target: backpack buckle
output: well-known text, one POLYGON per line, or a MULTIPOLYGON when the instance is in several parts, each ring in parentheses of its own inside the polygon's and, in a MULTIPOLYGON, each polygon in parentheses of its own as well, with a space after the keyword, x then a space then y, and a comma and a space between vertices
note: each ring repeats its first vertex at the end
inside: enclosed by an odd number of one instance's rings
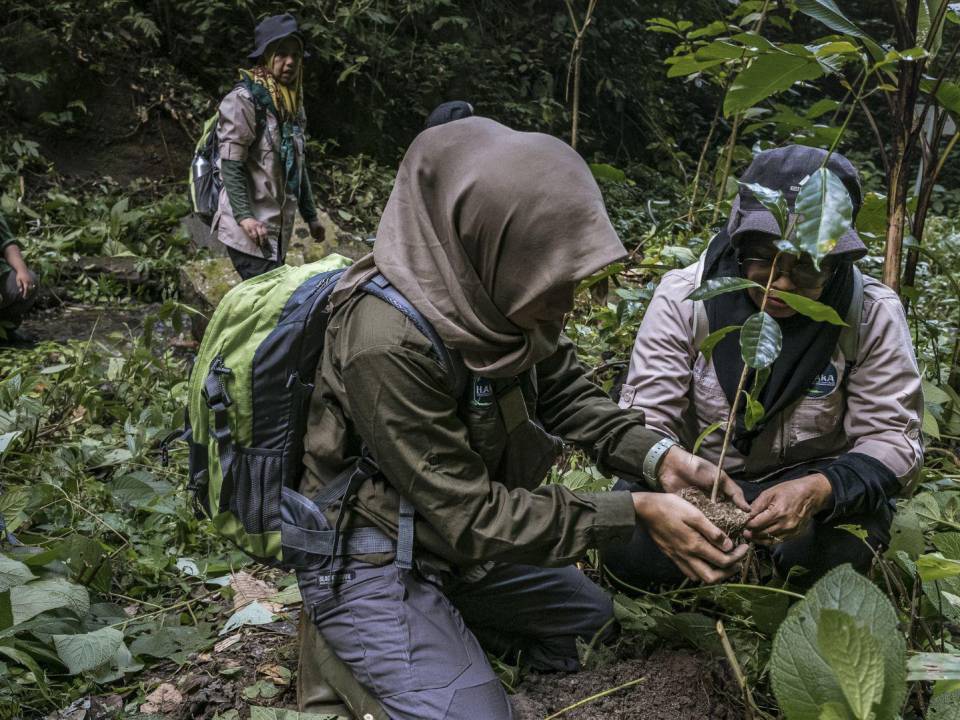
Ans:
POLYGON ((211 364, 209 372, 204 382, 202 393, 208 407, 216 412, 221 411, 232 405, 232 400, 225 387, 222 377, 232 375, 232 370, 223 364, 222 356, 217 356, 211 364))

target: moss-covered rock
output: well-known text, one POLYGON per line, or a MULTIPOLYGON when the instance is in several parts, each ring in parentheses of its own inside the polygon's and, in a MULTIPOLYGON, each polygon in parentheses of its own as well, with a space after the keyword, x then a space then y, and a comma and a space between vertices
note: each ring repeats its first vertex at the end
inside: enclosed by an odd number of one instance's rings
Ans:
POLYGON ((210 317, 224 295, 241 281, 228 257, 219 257, 194 261, 184 264, 180 270, 180 297, 182 301, 198 310, 202 315, 191 315, 191 332, 198 341, 202 338, 210 317))

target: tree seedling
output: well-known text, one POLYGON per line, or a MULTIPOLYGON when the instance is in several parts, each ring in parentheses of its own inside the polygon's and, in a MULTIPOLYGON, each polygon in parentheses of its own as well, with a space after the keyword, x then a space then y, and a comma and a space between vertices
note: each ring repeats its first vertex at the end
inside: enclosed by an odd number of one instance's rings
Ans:
POLYGON ((688 300, 703 301, 726 293, 755 288, 763 291, 760 308, 741 325, 727 326, 714 331, 702 343, 701 350, 708 359, 718 343, 730 333, 739 331, 741 355, 744 365, 726 422, 709 426, 697 441, 696 449, 707 434, 724 427, 724 435, 716 474, 709 499, 694 503, 710 518, 724 520, 729 513, 730 502, 717 503, 723 463, 726 458, 741 403, 745 403, 744 423, 747 430, 753 429, 764 417, 766 411, 758 398, 782 349, 782 333, 780 325, 766 310, 769 297, 775 296, 797 312, 816 321, 839 325, 846 325, 836 311, 829 306, 801 295, 773 289, 779 261, 783 255, 809 255, 817 268, 852 225, 853 205, 848 192, 838 177, 826 167, 821 167, 802 182, 796 202, 795 214, 791 215, 783 193, 757 184, 743 184, 776 217, 781 237, 775 243, 778 249, 765 285, 740 277, 723 277, 706 280, 688 296, 688 300))

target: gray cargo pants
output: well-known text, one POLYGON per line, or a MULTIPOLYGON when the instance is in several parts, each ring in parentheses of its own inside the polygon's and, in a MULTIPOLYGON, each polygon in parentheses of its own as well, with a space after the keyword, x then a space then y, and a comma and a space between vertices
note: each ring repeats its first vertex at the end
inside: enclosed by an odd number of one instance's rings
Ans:
POLYGON ((324 571, 300 571, 298 577, 305 608, 325 641, 380 703, 390 718, 429 720, 510 720, 512 714, 508 697, 486 658, 482 645, 493 654, 519 655, 522 663, 539 671, 574 670, 579 667, 576 639, 605 641, 614 635, 612 599, 574 567, 552 569, 497 563, 478 581, 455 579, 441 584, 440 579, 422 576, 418 571, 402 571, 392 564, 378 568, 349 560, 337 587, 326 585, 324 571))

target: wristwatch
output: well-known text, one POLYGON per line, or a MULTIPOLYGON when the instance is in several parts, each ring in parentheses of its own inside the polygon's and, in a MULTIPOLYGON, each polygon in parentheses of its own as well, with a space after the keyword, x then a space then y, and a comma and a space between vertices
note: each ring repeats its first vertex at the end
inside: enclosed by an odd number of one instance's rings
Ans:
POLYGON ((676 441, 670 438, 663 438, 650 448, 644 459, 642 467, 642 475, 644 479, 653 490, 661 490, 662 488, 658 478, 658 471, 664 457, 670 448, 678 444, 676 441))

